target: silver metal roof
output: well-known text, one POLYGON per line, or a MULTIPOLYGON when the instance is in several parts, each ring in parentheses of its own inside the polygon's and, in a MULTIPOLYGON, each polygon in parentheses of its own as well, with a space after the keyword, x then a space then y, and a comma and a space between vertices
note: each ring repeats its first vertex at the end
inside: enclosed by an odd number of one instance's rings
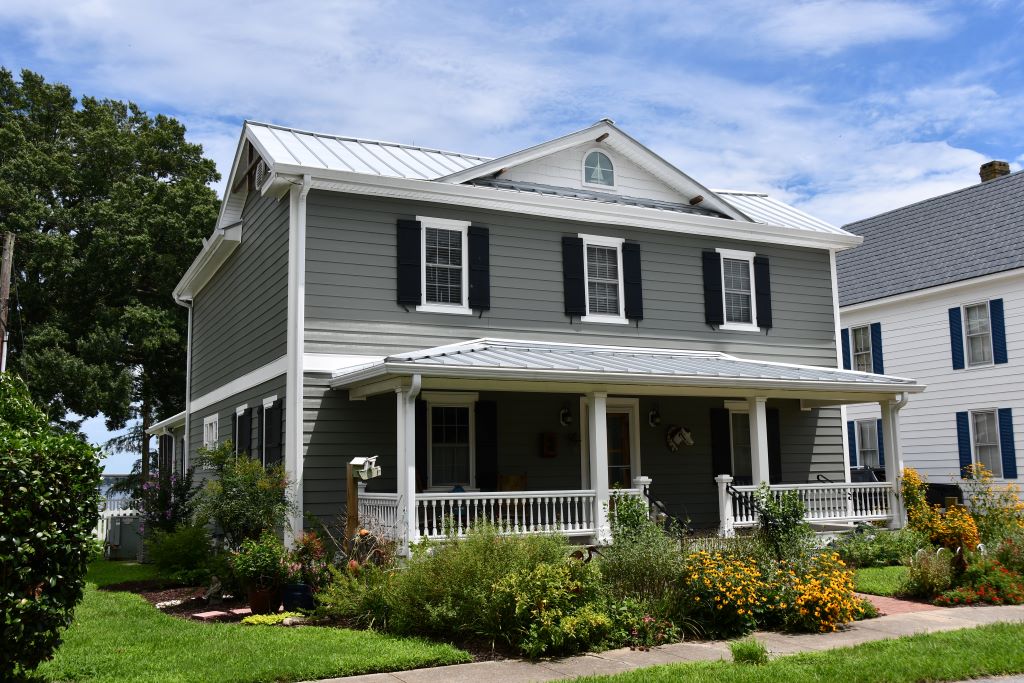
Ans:
POLYGON ((696 386, 745 385, 826 389, 830 387, 846 391, 919 391, 923 388, 912 379, 811 366, 748 360, 718 352, 587 345, 532 341, 480 339, 386 357, 381 361, 335 374, 331 384, 336 387, 351 386, 361 381, 379 378, 381 374, 472 377, 535 380, 549 378, 557 381, 643 383, 655 380, 662 385, 696 386))
POLYGON ((268 124, 248 121, 246 125, 274 162, 297 165, 311 168, 342 171, 381 176, 427 180, 433 180, 487 161, 490 158, 400 144, 323 134, 268 124))
POLYGON ((757 222, 832 234, 848 234, 841 228, 830 224, 771 197, 764 193, 724 190, 713 190, 721 198, 757 222))

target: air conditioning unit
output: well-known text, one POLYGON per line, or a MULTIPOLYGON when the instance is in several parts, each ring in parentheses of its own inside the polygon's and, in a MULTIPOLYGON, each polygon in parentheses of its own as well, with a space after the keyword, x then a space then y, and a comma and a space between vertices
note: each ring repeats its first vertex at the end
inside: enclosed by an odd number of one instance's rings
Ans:
POLYGON ((267 182, 271 175, 270 168, 264 160, 260 159, 257 164, 254 170, 254 184, 256 189, 262 189, 265 183, 267 182))

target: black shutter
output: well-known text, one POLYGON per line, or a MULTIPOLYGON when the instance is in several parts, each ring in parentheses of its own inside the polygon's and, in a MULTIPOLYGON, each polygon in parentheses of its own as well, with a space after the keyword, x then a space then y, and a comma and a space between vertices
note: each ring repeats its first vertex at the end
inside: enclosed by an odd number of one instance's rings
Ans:
POLYGON ((884 374, 884 365, 882 341, 882 335, 880 323, 870 323, 869 331, 870 335, 872 358, 872 372, 875 374, 884 374))
POLYGON ((239 454, 246 454, 252 457, 251 445, 252 447, 252 434, 250 412, 247 410, 237 417, 237 437, 238 441, 237 450, 239 454))
POLYGON ((643 303, 641 256, 641 251, 639 243, 631 242, 625 242, 622 246, 622 255, 625 311, 626 318, 630 320, 642 320, 644 316, 643 303))
POLYGON ((263 437, 262 425, 263 415, 263 407, 261 405, 253 408, 250 412, 250 420, 255 426, 251 442, 250 456, 255 459, 263 461, 262 441, 263 437))
POLYGON ((497 487, 498 470, 497 466, 498 444, 498 429, 496 401, 478 401, 475 408, 476 460, 476 486, 483 491, 496 491, 497 487))
POLYGON ((237 427, 237 414, 233 412, 231 414, 231 434, 230 438, 233 446, 234 452, 237 455, 239 452, 239 445, 237 436, 238 432, 237 427))
POLYGON ((419 305, 421 301, 421 227, 419 222, 414 220, 397 220, 397 303, 401 305, 419 305))
POLYGON ((586 296, 584 262, 584 244, 582 238, 567 236, 562 236, 564 303, 565 315, 579 317, 586 314, 586 296))
POLYGON ((280 465, 283 460, 283 438, 284 434, 283 423, 284 414, 283 407, 283 402, 280 398, 272 404, 265 412, 265 426, 266 442, 264 448, 265 457, 263 462, 267 466, 273 466, 280 465))
POLYGON ((760 328, 769 329, 773 326, 771 288, 769 261, 767 257, 755 256, 753 261, 754 275, 754 282, 757 312, 757 318, 756 323, 760 328))
POLYGON ((852 364, 850 330, 849 328, 843 328, 841 331, 841 343, 843 368, 847 370, 852 370, 852 364))
POLYGON ((728 410, 721 409, 710 409, 710 423, 712 470, 712 476, 732 473, 730 414, 728 410))
POLYGON ((993 350, 993 364, 1003 364, 1008 362, 1004 314, 1004 308, 1003 299, 994 299, 989 302, 990 324, 992 336, 993 350))
POLYGON ((470 226, 468 230, 468 255, 469 271, 468 275, 469 285, 468 302, 471 309, 484 311, 490 309, 489 253, 489 232, 486 227, 470 226))
POLYGON ((427 488, 429 480, 428 461, 428 442, 429 436, 427 431, 428 427, 427 411, 428 407, 425 401, 417 399, 415 407, 415 420, 416 424, 415 437, 416 490, 421 491, 427 488))
POLYGON ((961 309, 957 307, 948 308, 948 315, 950 335, 952 366, 954 370, 965 368, 963 333, 962 326, 961 309))
POLYGON ((956 412, 957 442, 961 478, 967 478, 968 473, 973 461, 970 436, 969 415, 967 411, 956 412))
POLYGON ((704 251, 702 255, 705 315, 706 324, 715 326, 724 324, 724 309, 722 285, 721 264, 720 255, 714 251, 704 251))
POLYGON ((781 483, 781 473, 782 467, 781 458, 782 454, 781 445, 781 437, 780 414, 779 410, 774 408, 768 408, 766 411, 766 423, 767 441, 769 465, 769 481, 772 485, 781 483))
POLYGON ((997 410, 999 435, 1004 479, 1017 479, 1016 455, 1013 429, 1012 408, 1000 408, 997 410))

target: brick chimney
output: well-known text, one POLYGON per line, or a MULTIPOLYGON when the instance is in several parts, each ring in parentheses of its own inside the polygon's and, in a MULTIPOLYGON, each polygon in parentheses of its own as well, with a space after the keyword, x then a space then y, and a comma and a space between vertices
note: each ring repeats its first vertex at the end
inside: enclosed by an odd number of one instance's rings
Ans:
POLYGON ((980 168, 980 177, 982 182, 986 182, 1009 174, 1011 170, 1007 161, 994 160, 982 164, 980 168))

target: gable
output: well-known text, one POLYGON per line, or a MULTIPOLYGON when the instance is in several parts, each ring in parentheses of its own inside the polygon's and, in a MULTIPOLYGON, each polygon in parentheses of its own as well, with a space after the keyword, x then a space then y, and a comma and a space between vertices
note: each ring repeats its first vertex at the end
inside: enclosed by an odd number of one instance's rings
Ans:
POLYGON ((503 180, 531 182, 574 189, 593 189, 633 197, 671 202, 686 203, 690 199, 626 157, 605 145, 590 143, 585 143, 515 166, 498 176, 503 180), (613 187, 597 187, 583 184, 583 162, 586 155, 593 149, 598 149, 608 156, 613 163, 615 183, 613 187))

